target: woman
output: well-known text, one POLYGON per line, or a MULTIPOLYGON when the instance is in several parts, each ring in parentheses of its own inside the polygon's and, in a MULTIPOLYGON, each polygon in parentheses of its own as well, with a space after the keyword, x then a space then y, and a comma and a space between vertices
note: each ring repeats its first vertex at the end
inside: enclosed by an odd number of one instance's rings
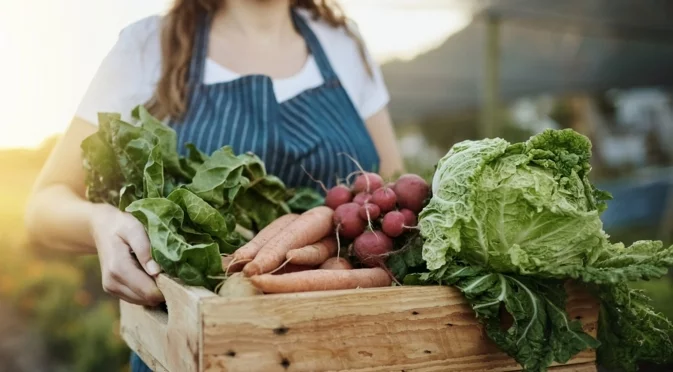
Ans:
MULTIPOLYGON (((177 0, 166 16, 146 18, 124 29, 118 41, 101 65, 70 126, 44 167, 27 210, 27 227, 36 242, 67 251, 98 254, 102 272, 102 285, 106 292, 134 304, 155 305, 164 300, 153 279, 161 270, 151 258, 148 239, 142 225, 130 215, 108 205, 92 204, 84 199, 84 177, 79 146, 83 139, 96 131, 97 112, 118 112, 128 116, 134 106, 144 103, 152 113, 177 130, 179 151, 184 151, 184 143, 193 142, 202 152, 209 153, 225 145, 232 145, 236 152, 252 151, 261 157, 270 173, 278 176, 289 186, 315 186, 308 174, 328 185, 356 170, 356 165, 340 153, 349 153, 367 169, 376 170, 385 177, 401 171, 402 165, 386 106, 388 95, 380 73, 352 28, 338 11, 323 1, 304 0, 177 0)), ((134 368, 144 368, 135 357, 134 368)))

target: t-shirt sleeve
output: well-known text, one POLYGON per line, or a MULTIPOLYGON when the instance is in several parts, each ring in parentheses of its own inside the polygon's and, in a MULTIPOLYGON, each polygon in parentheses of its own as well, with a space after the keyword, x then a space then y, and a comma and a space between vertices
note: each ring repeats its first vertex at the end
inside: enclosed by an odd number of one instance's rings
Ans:
POLYGON ((151 50, 147 51, 148 19, 122 29, 120 33, 118 39, 101 63, 74 115, 97 126, 98 122, 97 116, 99 112, 111 112, 120 113, 123 119, 128 120, 134 107, 147 101, 153 93, 153 87, 151 81, 151 68, 153 60, 157 58, 151 50))
MULTIPOLYGON (((358 58, 362 66, 363 71, 357 106, 361 116, 365 120, 377 113, 387 105, 390 99, 389 93, 379 64, 374 60, 366 46, 364 48, 367 63, 372 73, 370 77, 359 53, 358 58)), ((356 25, 354 29, 356 36, 363 40, 356 25)))
POLYGON ((374 61, 370 59, 370 67, 374 76, 368 76, 364 79, 360 98, 359 109, 361 116, 365 119, 367 119, 375 114, 385 107, 388 103, 390 98, 387 88, 385 84, 381 70, 378 64, 374 61))

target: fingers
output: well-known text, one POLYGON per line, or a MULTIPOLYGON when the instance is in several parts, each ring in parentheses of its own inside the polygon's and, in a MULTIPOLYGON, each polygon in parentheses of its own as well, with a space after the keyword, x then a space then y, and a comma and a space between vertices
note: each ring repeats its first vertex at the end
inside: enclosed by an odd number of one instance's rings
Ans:
POLYGON ((147 274, 154 276, 160 273, 161 269, 159 265, 152 259, 150 242, 142 224, 136 219, 129 214, 125 222, 126 226, 119 231, 119 235, 129 246, 147 274))
POLYGON ((118 280, 119 283, 133 291, 137 295, 146 300, 148 305, 156 305, 164 301, 164 298, 153 278, 147 275, 129 254, 127 261, 126 270, 118 280))
POLYGON ((108 252, 114 252, 101 261, 102 271, 102 280, 103 288, 107 293, 121 298, 128 302, 135 304, 153 306, 165 301, 163 297, 152 277, 148 276, 131 254, 127 244, 119 239, 116 241, 111 241, 112 246, 109 247, 108 252))
POLYGON ((152 306, 144 299, 139 296, 134 292, 128 288, 114 284, 104 284, 103 289, 104 288, 105 292, 129 303, 137 305, 152 306))

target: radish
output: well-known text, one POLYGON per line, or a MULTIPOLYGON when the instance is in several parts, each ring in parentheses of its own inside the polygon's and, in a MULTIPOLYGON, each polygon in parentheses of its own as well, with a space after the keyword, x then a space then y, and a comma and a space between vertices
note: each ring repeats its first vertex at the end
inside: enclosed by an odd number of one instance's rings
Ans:
POLYGON ((417 223, 417 218, 415 213, 408 209, 401 209, 399 212, 403 214, 405 218, 404 223, 405 227, 409 228, 411 227, 415 227, 417 223))
POLYGON ((220 297, 233 298, 248 297, 263 294, 260 290, 254 286, 250 280, 241 273, 234 273, 227 278, 216 291, 220 297))
POLYGON ((397 180, 393 189, 397 197, 397 204, 402 208, 408 209, 415 213, 419 213, 423 209, 425 201, 429 193, 429 187, 425 180, 419 176, 414 174, 407 174, 402 176, 397 180))
POLYGON ((353 202, 359 204, 359 205, 363 205, 366 203, 368 203, 371 198, 371 194, 365 192, 361 192, 354 196, 353 202))
POLYGON ((375 204, 369 203, 365 203, 360 207, 359 212, 359 216, 363 219, 367 221, 375 220, 380 216, 381 212, 380 207, 375 204))
POLYGON ((366 221, 359 216, 360 205, 356 203, 351 202, 349 203, 343 204, 336 208, 333 217, 333 221, 337 228, 337 232, 342 236, 349 239, 354 239, 364 232, 367 225, 366 221))
POLYGON ((354 253, 359 260, 365 265, 371 267, 380 267, 384 265, 387 256, 393 249, 393 240, 380 231, 367 231, 355 239, 354 244, 354 253))
POLYGON ((335 209, 339 206, 346 203, 351 202, 353 198, 351 191, 347 186, 343 185, 338 185, 331 188, 326 194, 325 201, 325 205, 331 209, 335 209))
POLYGON ((402 235, 405 229, 405 218, 404 214, 398 211, 392 211, 384 215, 382 223, 382 229, 385 234, 392 238, 402 235))
POLYGON ((372 195, 370 202, 376 205, 380 208, 381 212, 386 213, 395 209, 397 201, 397 197, 394 191, 389 188, 385 187, 376 190, 372 195))
POLYGON ((355 193, 364 192, 370 193, 382 187, 384 182, 381 176, 375 173, 365 172, 357 177, 354 182, 352 188, 355 193))

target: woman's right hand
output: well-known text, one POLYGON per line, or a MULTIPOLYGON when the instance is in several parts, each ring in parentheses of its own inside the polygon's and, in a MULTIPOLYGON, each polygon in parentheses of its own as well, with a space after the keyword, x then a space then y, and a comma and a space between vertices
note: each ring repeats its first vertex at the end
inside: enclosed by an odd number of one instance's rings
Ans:
POLYGON ((91 230, 98 253, 102 274, 102 286, 106 293, 116 296, 130 303, 139 305, 154 306, 165 301, 153 278, 161 271, 159 265, 152 259, 149 240, 142 224, 129 213, 123 212, 112 206, 103 204, 96 204, 97 210, 91 222, 91 230))

